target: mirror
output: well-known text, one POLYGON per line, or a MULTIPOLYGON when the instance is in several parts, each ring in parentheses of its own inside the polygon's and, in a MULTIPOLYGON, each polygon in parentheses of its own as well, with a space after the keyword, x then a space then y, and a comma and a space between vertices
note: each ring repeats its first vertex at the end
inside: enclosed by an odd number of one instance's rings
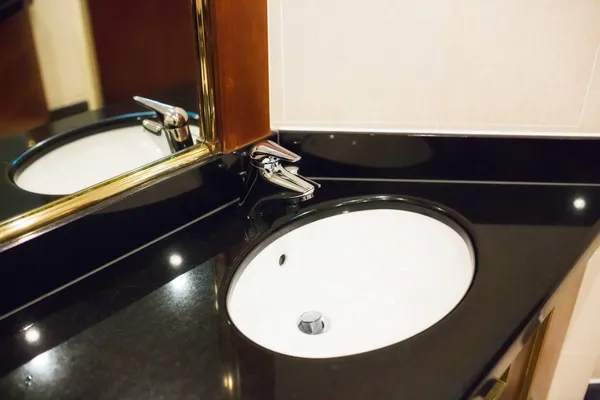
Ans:
POLYGON ((0 0, 0 128, 0 158, 4 171, 0 180, 0 225, 41 207, 46 207, 94 185, 101 184, 146 166, 159 164, 184 150, 202 145, 198 116, 198 84, 200 73, 196 47, 195 10, 190 1, 165 2, 158 0, 0 0), (139 95, 174 107, 168 110, 132 97, 139 95), (189 133, 189 137, 178 136, 185 131, 189 133))
POLYGON ((95 212, 129 195, 185 170, 197 167, 271 134, 269 120, 267 0, 252 0, 243 4, 233 0, 208 1, 114 0, 0 0, 0 157, 4 171, 0 180, 0 251, 89 213, 95 212))

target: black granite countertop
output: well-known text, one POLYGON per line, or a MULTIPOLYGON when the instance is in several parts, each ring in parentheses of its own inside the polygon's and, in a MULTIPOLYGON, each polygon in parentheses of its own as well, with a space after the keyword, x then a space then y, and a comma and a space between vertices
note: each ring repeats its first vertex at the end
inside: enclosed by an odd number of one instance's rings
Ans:
MULTIPOLYGON (((131 254, 18 312, 0 323, 0 399, 110 399, 114 398, 181 399, 461 399, 468 395, 531 322, 592 240, 600 214, 600 176, 587 151, 598 142, 570 141, 565 147, 581 149, 578 165, 589 165, 585 171, 565 164, 574 155, 557 151, 563 141, 539 141, 538 151, 525 158, 535 141, 499 139, 494 148, 492 139, 455 139, 352 135, 325 136, 285 134, 284 144, 302 155, 301 172, 319 179, 323 186, 313 199, 296 209, 281 210, 281 206, 267 205, 261 218, 246 219, 248 208, 233 204, 131 254), (224 305, 227 280, 242 254, 273 228, 327 200, 374 194, 388 194, 439 203, 462 216, 474 242, 477 259, 476 279, 463 301, 446 318, 427 330, 400 343, 368 353, 342 358, 314 360, 277 355, 246 340, 229 321, 224 305), (502 163, 496 152, 515 155, 502 163), (28 330, 17 330, 34 323, 28 330)), ((40 267, 68 269, 70 265, 46 265, 40 256, 40 267)), ((269 192, 268 185, 256 189, 257 198, 269 192)))

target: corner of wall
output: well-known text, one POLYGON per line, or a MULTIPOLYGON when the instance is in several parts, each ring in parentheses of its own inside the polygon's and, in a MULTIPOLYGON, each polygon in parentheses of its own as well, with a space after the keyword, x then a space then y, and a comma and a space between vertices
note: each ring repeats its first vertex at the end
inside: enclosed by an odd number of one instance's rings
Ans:
POLYGON ((93 108, 101 107, 101 98, 95 56, 87 12, 87 5, 84 1, 76 0, 36 0, 29 8, 35 45, 38 58, 48 107, 54 109, 85 101, 93 108))

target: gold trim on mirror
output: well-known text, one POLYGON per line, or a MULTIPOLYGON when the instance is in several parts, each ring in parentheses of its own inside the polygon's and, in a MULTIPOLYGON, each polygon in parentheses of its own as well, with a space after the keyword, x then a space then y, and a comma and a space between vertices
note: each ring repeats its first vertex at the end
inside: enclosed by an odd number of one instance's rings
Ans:
POLYGON ((201 136, 206 142, 188 148, 173 155, 115 177, 7 220, 0 222, 0 252, 10 248, 46 232, 105 207, 122 198, 184 171, 210 162, 222 154, 217 132, 215 101, 215 77, 214 56, 216 44, 210 38, 213 13, 208 0, 194 0, 192 4, 195 21, 194 25, 197 33, 197 46, 200 71, 199 121, 201 136))
POLYGON ((167 158, 159 160, 115 177, 63 198, 0 223, 0 251, 6 250, 21 243, 111 204, 122 198, 189 169, 205 164, 217 158, 220 154, 220 150, 204 145, 198 145, 182 151, 167 158))
POLYGON ((210 6, 209 0, 196 0, 192 2, 195 25, 197 36, 197 57, 199 62, 200 82, 200 86, 198 95, 199 107, 199 114, 201 118, 199 122, 200 130, 200 137, 208 143, 214 143, 218 141, 217 132, 215 102, 215 71, 214 38, 211 42, 211 32, 213 20, 211 15, 213 11, 210 6))

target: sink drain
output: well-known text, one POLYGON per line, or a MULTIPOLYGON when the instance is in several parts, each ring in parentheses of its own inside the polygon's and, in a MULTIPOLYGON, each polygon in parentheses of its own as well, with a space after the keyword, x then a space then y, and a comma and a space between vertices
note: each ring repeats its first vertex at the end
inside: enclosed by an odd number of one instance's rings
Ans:
POLYGON ((301 315, 298 321, 298 328, 304 333, 310 335, 317 335, 326 332, 327 328, 327 323, 325 319, 321 313, 317 311, 308 311, 301 315))

